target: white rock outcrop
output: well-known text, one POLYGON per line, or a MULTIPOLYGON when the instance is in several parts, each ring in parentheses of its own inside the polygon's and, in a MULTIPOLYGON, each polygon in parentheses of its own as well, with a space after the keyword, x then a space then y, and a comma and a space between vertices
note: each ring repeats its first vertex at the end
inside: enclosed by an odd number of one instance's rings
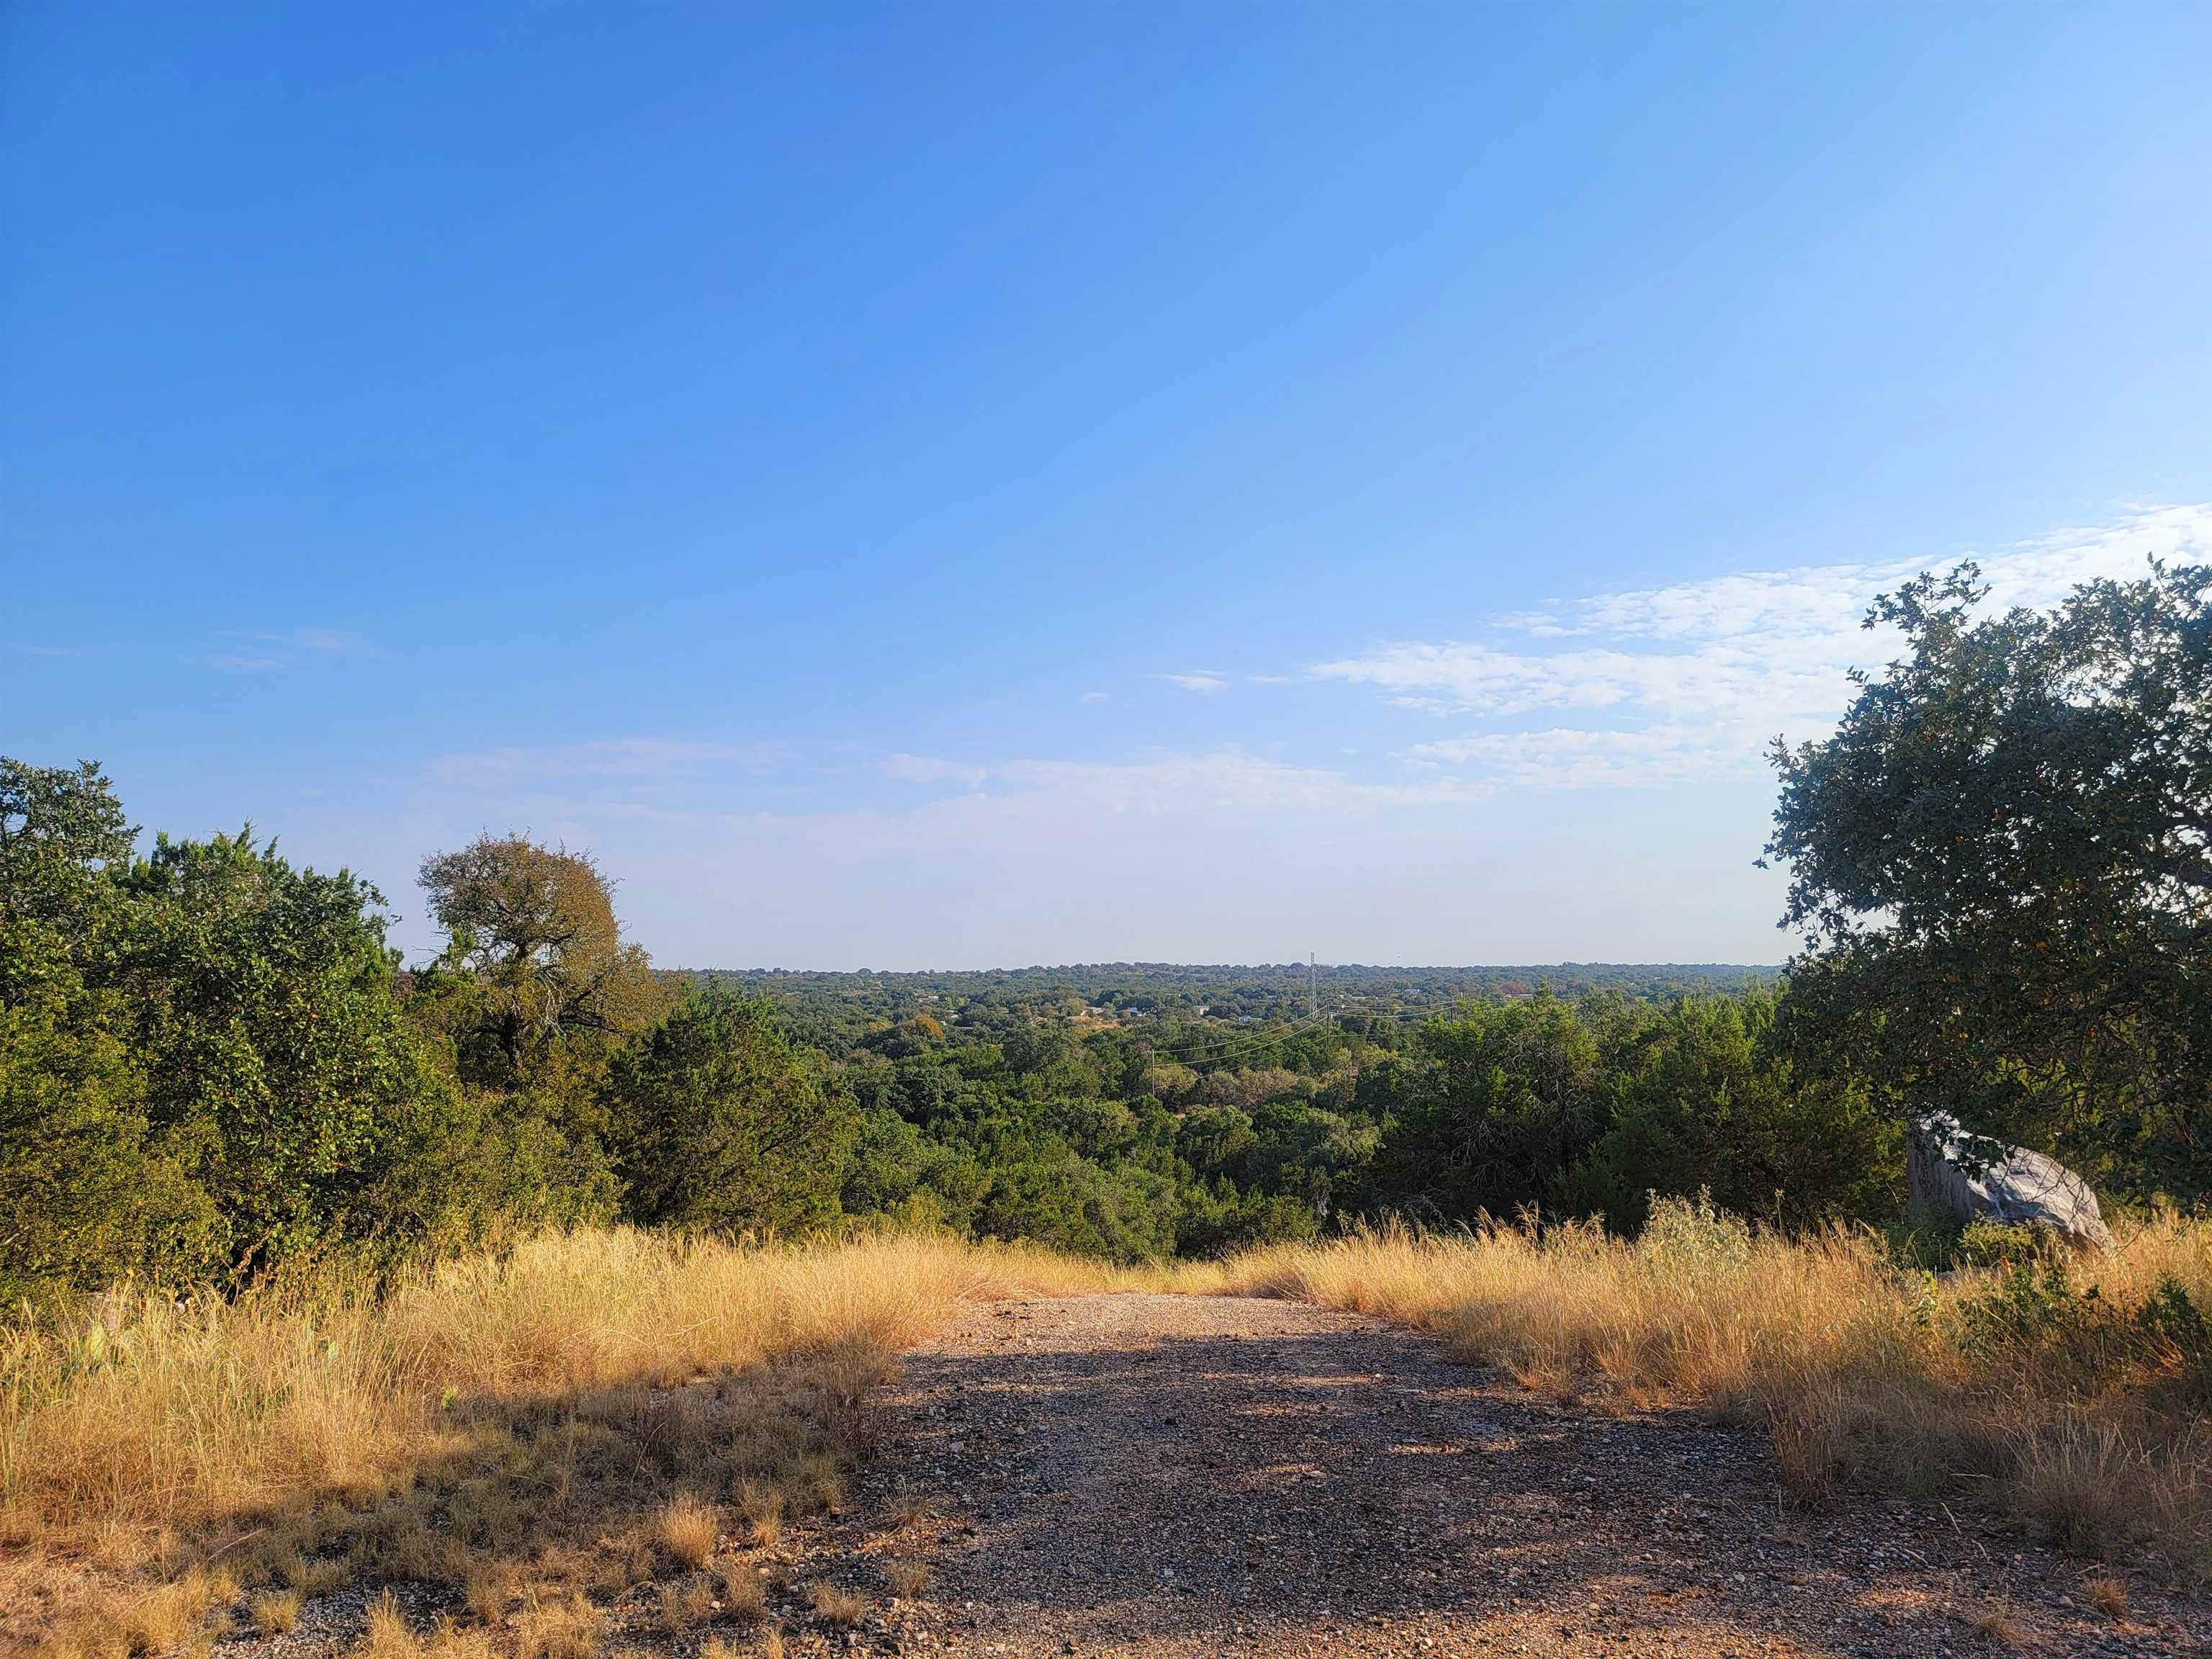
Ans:
POLYGON ((2106 1249, 2112 1243, 2094 1194, 2078 1174, 2043 1154, 1964 1132, 1954 1115, 1938 1111, 1918 1119, 1908 1140, 1908 1196, 1913 1212, 1947 1215, 1962 1224, 1977 1220, 2051 1226, 2082 1249, 2106 1249))

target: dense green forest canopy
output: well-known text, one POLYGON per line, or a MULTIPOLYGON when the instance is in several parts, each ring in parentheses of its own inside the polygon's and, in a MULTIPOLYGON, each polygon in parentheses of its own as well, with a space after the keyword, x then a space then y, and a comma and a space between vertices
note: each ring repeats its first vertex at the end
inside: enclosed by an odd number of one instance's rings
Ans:
MULTIPOLYGON (((1449 1012, 1465 1001, 1523 999, 1543 987, 1567 999, 1612 992, 1645 1000, 1736 990, 1779 979, 1779 967, 1732 964, 1561 963, 1550 965, 1407 968, 1346 964, 1196 964, 1120 963, 947 972, 848 972, 714 969, 678 971, 668 976, 679 984, 720 983, 762 996, 792 1024, 826 1043, 858 1039, 876 1022, 927 1013, 958 1032, 990 1033, 1035 1018, 1207 1027, 1186 1034, 1199 1047, 1221 1040, 1220 1026, 1304 1020, 1316 1011, 1353 1029, 1384 1030, 1379 1023, 1449 1012)), ((1174 1048, 1177 1041, 1153 1033, 1160 1048, 1174 1048)))
POLYGON ((1387 1217, 1443 1225, 1529 1211, 1640 1227, 1652 1194, 1695 1194, 1777 1225, 1895 1216, 1905 1125, 1928 1109, 2063 1155, 2124 1200, 2198 1203, 2211 1186, 2212 572, 2156 570, 2140 584, 2091 584, 2056 611, 1978 618, 1972 572, 1914 583, 1876 606, 1908 651, 1860 689, 1834 737, 1775 755, 1784 786, 1769 852, 1792 871, 1787 920, 1803 938, 1786 976, 1729 965, 1425 969, 1119 964, 933 974, 657 971, 622 928, 609 882, 587 854, 507 834, 431 856, 419 875, 446 943, 410 967, 387 944, 384 896, 357 876, 298 868, 251 830, 145 851, 100 770, 0 760, 0 1297, 44 1298, 116 1279, 236 1286, 337 1252, 388 1265, 527 1227, 613 1220, 779 1236, 873 1218, 1128 1258, 1216 1254, 1387 1217))

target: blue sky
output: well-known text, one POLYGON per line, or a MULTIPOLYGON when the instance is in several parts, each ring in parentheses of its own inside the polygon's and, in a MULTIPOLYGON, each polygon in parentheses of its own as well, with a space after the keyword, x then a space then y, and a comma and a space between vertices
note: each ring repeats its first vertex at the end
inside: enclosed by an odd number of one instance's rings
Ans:
POLYGON ((2183 8, 658 7, 87 7, 18 0, 0 27, 0 753, 106 763, 137 822, 195 835, 251 819, 299 858, 376 878, 412 951, 429 944, 411 873, 425 852, 509 826, 599 851, 633 932, 665 963, 907 967, 1096 960, 1779 960, 1779 878, 1753 869, 1772 800, 1761 739, 1817 734, 1842 703, 1864 599, 1903 572, 1978 552, 2010 598, 2049 600, 2080 575, 2212 551, 2212 12, 2183 8))

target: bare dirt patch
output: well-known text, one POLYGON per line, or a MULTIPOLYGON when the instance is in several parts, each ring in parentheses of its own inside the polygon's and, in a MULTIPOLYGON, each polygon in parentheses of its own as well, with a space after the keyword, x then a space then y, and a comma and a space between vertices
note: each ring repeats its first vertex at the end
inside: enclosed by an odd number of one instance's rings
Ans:
POLYGON ((1606 1413, 1553 1401, 1447 1358, 1430 1339, 1304 1304, 1249 1298, 1119 1294, 975 1305, 908 1358, 886 1404, 880 1443, 840 1511, 787 1540, 791 1583, 833 1583, 864 1598, 858 1623, 832 1626, 795 1607, 782 1615, 789 1649, 1012 1655, 1431 1654, 1664 1655, 2154 1654, 2212 1651, 2212 1621, 2200 1599, 2136 1576, 2118 1619, 2087 1565, 2030 1544, 1992 1518, 1894 1502, 1855 1500, 1811 1516, 1786 1506, 1765 1437, 1682 1413, 1606 1413))

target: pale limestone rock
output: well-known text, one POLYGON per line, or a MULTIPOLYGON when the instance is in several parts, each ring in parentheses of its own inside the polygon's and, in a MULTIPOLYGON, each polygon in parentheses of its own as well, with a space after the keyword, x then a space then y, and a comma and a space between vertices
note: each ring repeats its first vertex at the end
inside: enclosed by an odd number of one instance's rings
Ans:
POLYGON ((2043 1154, 1966 1133, 1951 1114, 1938 1112, 1919 1118, 1909 1139, 1908 1196, 1914 1212, 1948 1215, 1963 1224, 1978 1220, 2051 1226, 2081 1249, 2107 1249, 2112 1242, 2094 1194, 2079 1175, 2043 1154))

